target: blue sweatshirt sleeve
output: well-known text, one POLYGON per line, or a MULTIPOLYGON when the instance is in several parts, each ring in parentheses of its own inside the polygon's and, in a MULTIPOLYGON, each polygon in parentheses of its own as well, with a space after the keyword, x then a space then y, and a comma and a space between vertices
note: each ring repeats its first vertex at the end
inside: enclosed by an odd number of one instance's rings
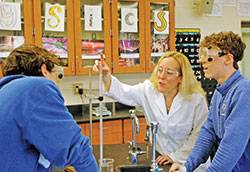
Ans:
POLYGON ((209 172, 231 172, 243 154, 246 149, 250 136, 250 132, 249 128, 250 124, 250 114, 249 116, 250 108, 249 104, 250 100, 250 91, 239 90, 233 95, 231 104, 229 105, 233 108, 230 109, 229 115, 225 122, 225 132, 214 158, 210 166, 206 171, 209 172))
MULTIPOLYGON (((229 107, 229 111, 226 119, 225 120, 224 127, 225 131, 217 151, 211 164, 207 169, 206 172, 231 172, 239 160, 242 156, 247 146, 250 136, 250 132, 249 128, 250 124, 250 114, 249 116, 250 108, 249 104, 250 100, 250 91, 238 90, 232 95, 231 101, 229 107)), ((213 147, 211 147, 215 140, 214 139, 215 134, 213 131, 212 114, 209 113, 208 118, 201 130, 198 138, 193 150, 185 164, 185 166, 188 172, 193 171, 202 161, 205 156, 204 155, 210 153, 208 152, 213 147)))
POLYGON ((58 88, 52 83, 41 85, 37 91, 36 96, 31 97, 31 102, 36 105, 30 106, 35 108, 30 109, 30 114, 25 126, 24 137, 24 141, 33 146, 47 159, 53 164, 59 167, 64 167, 70 165, 74 167, 78 171, 82 172, 86 172, 90 171, 95 172, 99 171, 97 164, 92 152, 92 148, 89 144, 89 138, 81 134, 81 129, 76 123, 73 119, 72 115, 68 111, 64 104, 63 98, 58 88))
POLYGON ((211 111, 209 111, 207 119, 201 128, 199 135, 192 150, 192 151, 188 157, 188 158, 185 164, 184 165, 186 168, 187 172, 191 172, 195 170, 200 164, 206 162, 211 152, 212 147, 213 147, 216 142, 215 132, 214 131, 213 126, 213 122, 212 118, 211 111))

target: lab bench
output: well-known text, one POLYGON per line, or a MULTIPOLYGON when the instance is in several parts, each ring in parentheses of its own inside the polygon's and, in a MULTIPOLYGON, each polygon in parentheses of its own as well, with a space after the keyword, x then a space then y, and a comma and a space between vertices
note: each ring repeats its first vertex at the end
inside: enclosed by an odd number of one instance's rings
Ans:
MULTIPOLYGON (((132 119, 131 121, 129 111, 126 110, 122 111, 117 111, 115 115, 107 116, 108 117, 103 117, 103 144, 120 144, 127 143, 132 140, 132 119)), ((140 129, 140 133, 136 134, 136 139, 138 143, 140 143, 144 142, 144 138, 146 137, 146 127, 147 125, 143 113, 137 113, 137 116, 139 120, 140 129)), ((93 115, 92 122, 92 144, 95 145, 99 145, 100 143, 100 136, 99 117, 94 117, 93 115)), ((84 116, 80 117, 74 117, 77 123, 82 129, 82 134, 86 135, 86 136, 90 137, 90 130, 89 115, 84 116)))
MULTIPOLYGON (((126 157, 128 157, 128 153, 131 149, 128 144, 111 144, 113 145, 108 144, 107 145, 103 145, 103 158, 110 158, 114 159, 114 172, 118 172, 116 168, 121 165, 131 165, 131 163, 129 159, 126 157)), ((147 154, 139 155, 138 158, 138 165, 144 164, 145 165, 149 165, 153 162, 151 162, 152 158, 152 148, 150 145, 149 150, 149 154, 148 159, 146 155, 147 154)), ((93 152, 95 156, 97 162, 98 162, 100 155, 100 146, 96 145, 94 146, 93 147, 93 152)), ((168 172, 170 168, 170 165, 159 165, 159 168, 161 168, 164 170, 161 172, 168 172)), ((140 143, 136 145, 138 145, 141 147, 142 151, 145 151, 146 150, 146 146, 144 143, 140 143)), ((64 169, 69 172, 74 172, 74 168, 72 167, 68 167, 64 169)))
MULTIPOLYGON (((129 146, 128 141, 132 141, 132 119, 130 119, 130 115, 129 110, 134 107, 126 107, 128 108, 117 109, 113 115, 109 116, 103 116, 103 158, 110 158, 114 159, 114 172, 117 172, 116 167, 123 165, 131 165, 131 163, 128 159, 128 152, 133 149, 129 146)), ((93 152, 97 162, 98 162, 100 155, 100 142, 99 117, 92 116, 92 138, 93 152)), ((147 125, 144 116, 144 112, 137 111, 136 116, 138 117, 140 126, 140 134, 135 134, 136 140, 136 144, 140 146, 142 151, 146 151, 146 143, 144 140, 146 137, 146 129, 147 125)), ((72 108, 70 113, 72 113, 77 123, 82 129, 83 134, 89 137, 90 123, 89 125, 90 119, 88 112, 83 113, 79 109, 78 113, 72 112, 72 108)), ((149 150, 149 158, 147 158, 146 154, 138 156, 138 165, 144 164, 149 165, 152 163, 152 148, 150 145, 149 150)), ((158 167, 163 168, 164 171, 168 172, 170 165, 161 165, 158 167)), ((70 172, 75 172, 74 167, 68 167, 64 170, 70 172)), ((88 109, 88 107, 84 107, 83 109, 88 109)))

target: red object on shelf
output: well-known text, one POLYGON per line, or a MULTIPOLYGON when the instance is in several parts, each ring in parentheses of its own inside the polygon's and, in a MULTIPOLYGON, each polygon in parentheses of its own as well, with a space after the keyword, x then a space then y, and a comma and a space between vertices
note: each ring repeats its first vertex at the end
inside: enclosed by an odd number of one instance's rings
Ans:
POLYGON ((123 58, 121 57, 119 57, 119 66, 123 66, 122 67, 126 66, 126 64, 123 58))
POLYGON ((82 40, 82 54, 95 55, 102 53, 104 53, 104 41, 102 40, 94 40, 90 41, 86 40, 82 40))

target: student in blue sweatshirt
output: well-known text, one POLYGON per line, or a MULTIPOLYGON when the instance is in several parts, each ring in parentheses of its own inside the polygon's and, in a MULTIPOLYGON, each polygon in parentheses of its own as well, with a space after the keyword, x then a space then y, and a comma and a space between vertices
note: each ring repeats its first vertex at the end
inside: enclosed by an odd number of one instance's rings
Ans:
POLYGON ((187 162, 182 166, 178 164, 173 164, 170 170, 172 172, 180 171, 183 172, 191 172, 195 169, 202 163, 205 162, 211 153, 213 147, 217 147, 217 150, 211 164, 207 169, 206 172, 250 172, 250 103, 250 80, 243 77, 240 72, 237 62, 242 60, 246 45, 240 36, 230 31, 231 32, 222 32, 205 37, 203 41, 199 44, 200 50, 200 61, 204 69, 205 77, 210 78, 215 78, 218 83, 211 102, 207 120, 201 128, 200 132, 194 147, 188 158, 187 162))
POLYGON ((77 125, 72 116, 68 111, 64 104, 64 100, 62 95, 57 86, 58 79, 62 78, 63 74, 63 69, 59 65, 59 60, 57 56, 43 48, 38 47, 34 45, 24 45, 12 51, 5 61, 2 71, 4 77, 0 79, 0 165, 1 171, 16 172, 49 172, 53 165, 60 167, 64 167, 70 165, 74 167, 79 172, 99 172, 98 167, 92 152, 92 147, 90 146, 88 137, 81 134, 81 128, 77 125))

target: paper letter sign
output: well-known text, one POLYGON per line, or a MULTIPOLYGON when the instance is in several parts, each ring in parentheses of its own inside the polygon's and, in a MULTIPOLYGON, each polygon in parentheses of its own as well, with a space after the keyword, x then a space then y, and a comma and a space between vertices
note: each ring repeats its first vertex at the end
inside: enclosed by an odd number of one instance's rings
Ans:
POLYGON ((21 30, 21 18, 20 7, 20 3, 16 3, 0 2, 0 29, 3 30, 21 30))
POLYGON ((121 32, 136 32, 134 33, 138 32, 137 23, 138 25, 137 20, 137 9, 135 8, 121 8, 121 23, 122 21, 121 26, 121 32))
POLYGON ((169 12, 167 11, 155 11, 154 22, 154 34, 169 34, 169 12))
POLYGON ((102 31, 102 27, 101 14, 101 6, 94 6, 86 5, 84 6, 85 12, 85 30, 88 31, 102 31))
POLYGON ((45 30, 48 31, 64 31, 64 24, 65 10, 65 6, 56 4, 54 5, 47 3, 46 2, 45 9, 45 30))

